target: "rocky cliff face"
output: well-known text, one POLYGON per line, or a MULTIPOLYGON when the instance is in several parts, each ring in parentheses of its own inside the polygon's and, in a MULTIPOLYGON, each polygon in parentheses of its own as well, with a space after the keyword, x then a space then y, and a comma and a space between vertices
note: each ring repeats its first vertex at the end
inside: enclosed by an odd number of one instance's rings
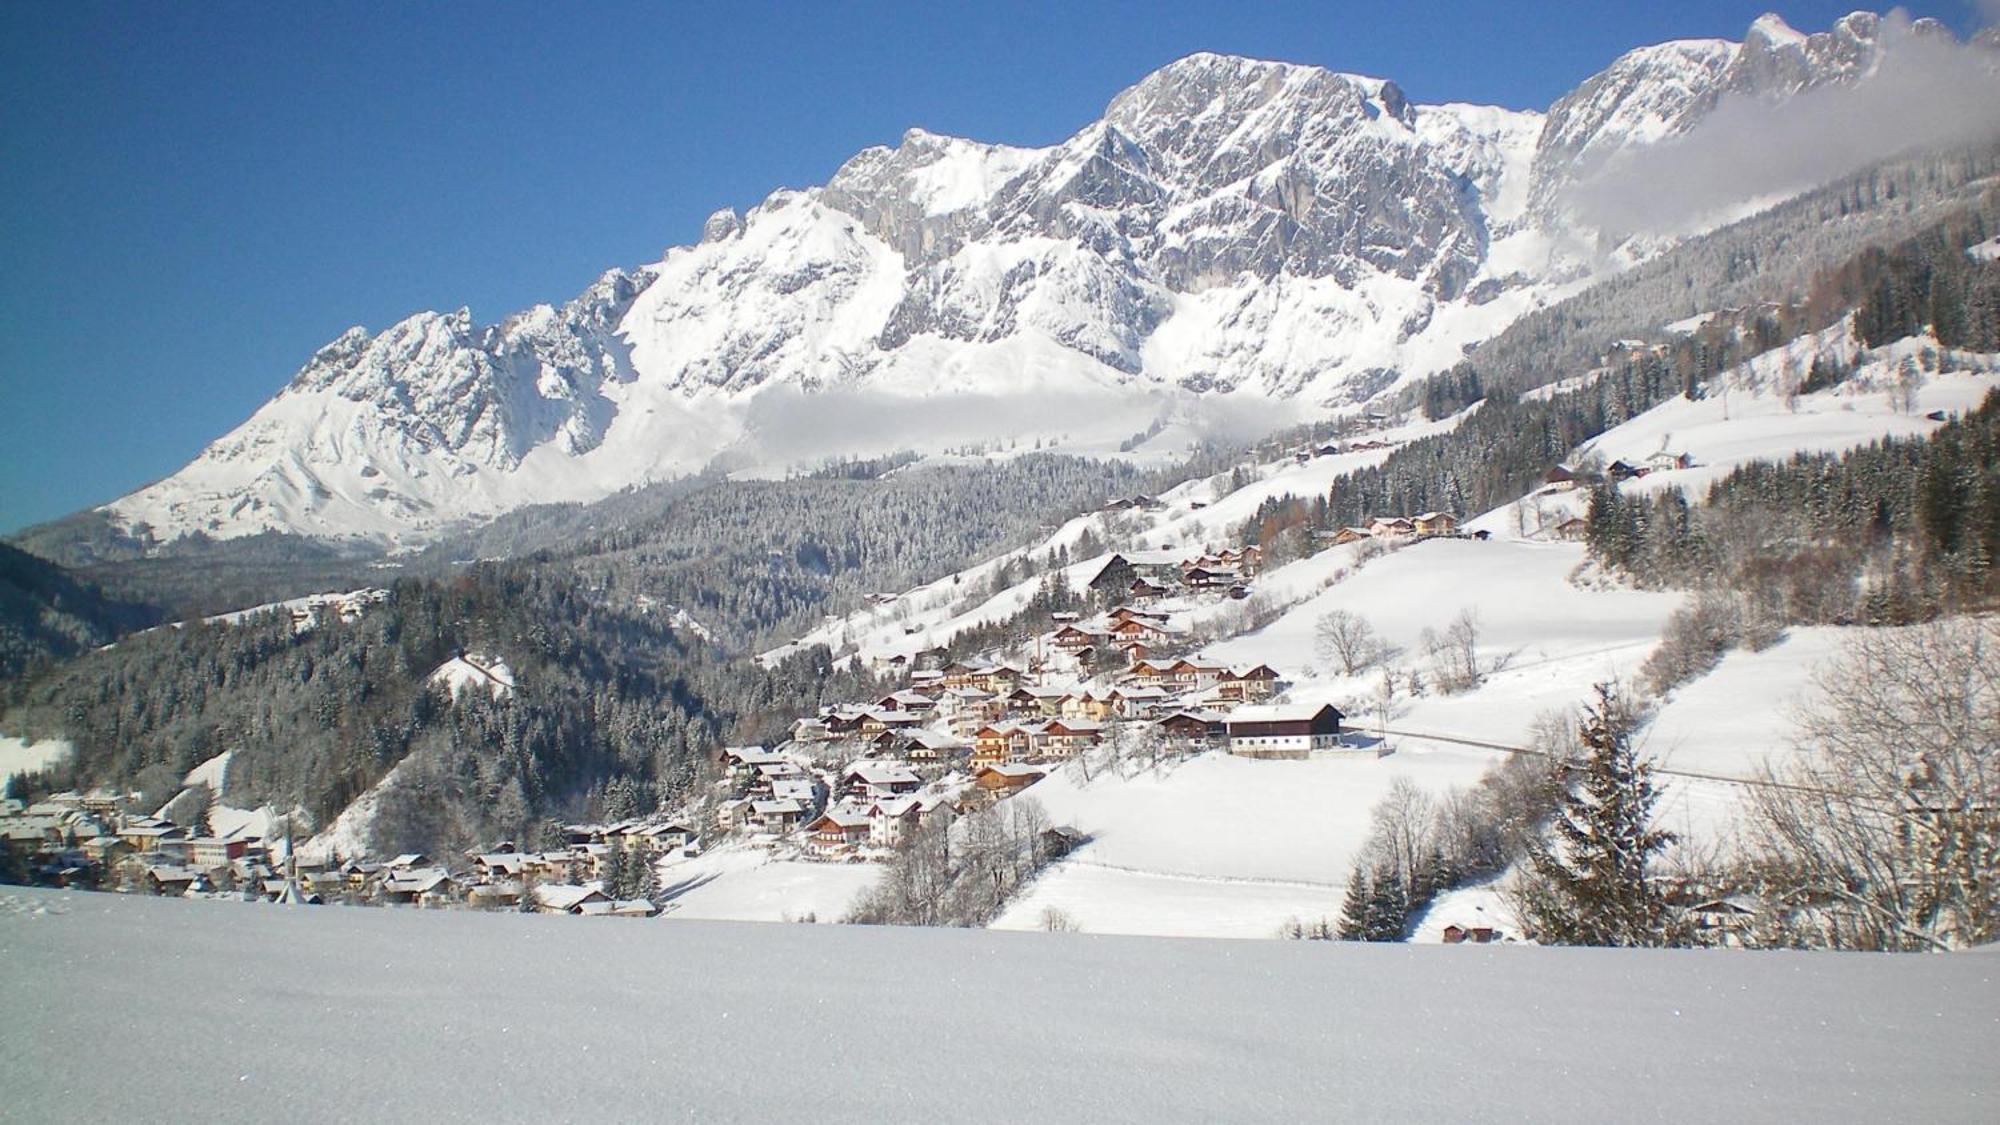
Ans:
POLYGON ((819 189, 778 192, 747 213, 717 212, 697 242, 639 270, 609 272, 579 298, 479 327, 468 312, 419 314, 374 336, 354 328, 320 351, 272 402, 174 476, 108 506, 117 521, 153 537, 281 530, 403 543, 528 502, 595 498, 629 484, 696 469, 725 452, 767 467, 884 446, 932 450, 1012 436, 1104 449, 1193 397, 1222 395, 1309 411, 1363 398, 1389 382, 1444 367, 1583 269, 1554 250, 1564 191, 1607 157, 1687 130, 1728 94, 1781 99, 1826 82, 1854 82, 1874 64, 1880 20, 1860 13, 1807 37, 1766 16, 1740 44, 1690 40, 1631 51, 1543 113, 1412 104, 1392 81, 1204 53, 1175 62, 1114 97, 1102 118, 1050 149, 1018 149, 910 131, 896 147, 861 151, 819 189), (1091 395, 1091 406, 1024 415, 993 404, 1048 395, 1091 395))

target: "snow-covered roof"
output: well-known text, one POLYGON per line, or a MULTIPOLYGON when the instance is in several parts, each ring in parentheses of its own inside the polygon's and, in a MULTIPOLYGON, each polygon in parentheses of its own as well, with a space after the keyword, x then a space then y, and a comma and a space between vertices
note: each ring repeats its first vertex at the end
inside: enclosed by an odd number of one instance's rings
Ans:
POLYGON ((568 884, 545 884, 536 885, 531 892, 538 905, 554 909, 568 911, 593 900, 610 901, 603 891, 597 887, 568 884))
POLYGON ((1301 704, 1259 704, 1240 706, 1225 716, 1229 723, 1309 721, 1333 705, 1325 703, 1301 704))
POLYGON ((916 774, 900 763, 864 760, 851 764, 843 775, 843 780, 860 779, 864 784, 879 785, 914 783, 921 781, 916 774))

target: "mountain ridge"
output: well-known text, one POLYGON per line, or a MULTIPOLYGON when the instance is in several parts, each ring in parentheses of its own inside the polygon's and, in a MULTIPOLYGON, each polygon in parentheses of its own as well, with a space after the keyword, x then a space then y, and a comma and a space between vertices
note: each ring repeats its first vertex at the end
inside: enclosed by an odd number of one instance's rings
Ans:
MULTIPOLYGON (((1765 16, 1740 43, 1682 41, 1632 50, 1545 112, 1413 104, 1391 80, 1209 53, 1178 59, 1112 97, 1100 119, 1045 149, 1016 148, 910 130, 897 146, 861 150, 819 188, 778 190, 747 212, 716 211, 697 242, 634 269, 612 269, 576 298, 477 326, 468 311, 418 313, 374 335, 352 328, 321 349, 273 400, 175 474, 99 509, 139 543, 279 532, 392 546, 418 545, 527 503, 585 501, 724 461, 749 473, 897 447, 932 452, 1014 436, 1100 454, 1134 432, 1224 399, 1279 420, 1360 401, 1394 382, 1448 367, 1464 350, 1586 279, 1590 263, 1565 230, 1560 201, 1584 168, 1691 128, 1728 93, 1782 97, 1865 74, 1884 36, 1881 18, 1859 12, 1810 37, 1765 16), (922 434, 894 433, 894 418, 916 403, 922 434)), ((1162 458, 1199 430, 1182 426, 1146 451, 1162 458)))

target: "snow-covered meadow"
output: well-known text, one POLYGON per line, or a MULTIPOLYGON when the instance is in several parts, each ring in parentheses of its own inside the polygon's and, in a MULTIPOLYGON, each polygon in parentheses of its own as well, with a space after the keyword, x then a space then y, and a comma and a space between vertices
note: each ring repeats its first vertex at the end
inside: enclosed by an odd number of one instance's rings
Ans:
POLYGON ((1056 934, 570 918, 212 903, 10 889, 0 899, 0 948, 11 1018, 0 1020, 0 1086, 7 1115, 25 1120, 633 1120, 1015 1120, 1518 1119, 1590 1122, 1681 1117, 1697 1106, 1733 1121, 1860 1119, 1986 1121, 2000 1089, 1992 1054, 2000 1003, 2000 964, 1989 954, 1914 956, 1222 942, 1056 934))

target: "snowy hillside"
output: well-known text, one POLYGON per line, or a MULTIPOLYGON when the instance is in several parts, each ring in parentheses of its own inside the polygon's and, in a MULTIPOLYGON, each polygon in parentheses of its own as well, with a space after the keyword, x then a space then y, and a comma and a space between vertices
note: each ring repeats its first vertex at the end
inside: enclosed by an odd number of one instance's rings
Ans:
MULTIPOLYGON (((1336 703, 1371 744, 1386 720, 1390 754, 1297 762, 1248 761, 1217 752, 1163 765, 1058 769, 1029 791, 1055 821, 1088 833, 1092 841, 1042 875, 994 924, 1001 929, 1042 929, 1051 908, 1088 932, 1269 938, 1288 922, 1336 915, 1351 867, 1367 837, 1371 807, 1402 777, 1433 794, 1472 786, 1512 748, 1532 744, 1531 727, 1547 712, 1571 713, 1598 681, 1633 682, 1685 594, 1634 590, 1587 574, 1585 547, 1555 535, 1556 524, 1583 511, 1582 493, 1549 489, 1464 522, 1490 539, 1429 539, 1367 559, 1358 545, 1333 546, 1255 576, 1254 599, 1274 618, 1258 629, 1199 648, 1201 660, 1228 667, 1272 666, 1288 684, 1292 701, 1336 703), (1385 720, 1374 698, 1381 672, 1342 677, 1315 649, 1316 622, 1332 610, 1358 614, 1401 654, 1390 661, 1400 679, 1424 670, 1423 633, 1444 630, 1462 610, 1475 616, 1483 683, 1460 694, 1400 692, 1385 720)), ((1674 398, 1599 436, 1581 452, 1641 464, 1662 451, 1688 455, 1693 463, 1625 482, 1633 494, 1677 483, 1698 504, 1710 483, 1750 459, 1781 460, 1799 451, 1838 452, 1879 438, 1927 433, 2000 386, 2000 356, 1952 353, 1921 337, 1866 350, 1842 323, 1721 373, 1704 399, 1674 398), (1845 382, 1817 393, 1787 394, 1817 357, 1853 367, 1845 382), (1928 371, 1901 402, 1888 392, 1909 369, 1928 371)), ((1041 543, 826 624, 806 638, 882 668, 973 627, 1021 613, 1042 583, 1043 569, 1027 564, 1090 534, 1136 557, 1222 547, 1266 499, 1322 494, 1342 472, 1381 461, 1395 444, 1454 426, 1449 419, 1368 435, 1372 449, 1248 466, 1233 490, 1224 478, 1188 482, 1161 495, 1158 507, 1079 517, 1041 543), (1020 581, 988 595, 996 568, 1009 559, 1026 569, 1020 581)), ((1663 768, 1662 822, 1688 837, 1727 847, 1744 804, 1743 781, 1792 755, 1791 720, 1815 670, 1845 643, 1840 629, 1800 628, 1764 652, 1739 652, 1669 697, 1641 738, 1663 768)), ((1195 629, 1227 619, 1238 603, 1169 597, 1150 606, 1195 629)), ((1072 563, 1065 576, 1078 589, 1105 565, 1105 554, 1072 563)), ((1469 892, 1462 909, 1498 906, 1469 892)))
POLYGON ((16 737, 0 736, 0 787, 17 774, 33 774, 57 764, 73 752, 73 748, 69 743, 59 740, 42 740, 31 743, 16 737))
POLYGON ((699 241, 634 270, 612 270, 577 298, 480 325, 468 310, 420 313, 375 335, 355 327, 322 349, 272 401, 174 475, 106 507, 116 523, 142 541, 276 531, 406 545, 528 503, 597 499, 627 485, 689 473, 712 463, 753 473, 904 448, 928 454, 1013 440, 1107 455, 1161 417, 1192 414, 1216 425, 1273 425, 1365 400, 1385 386, 1444 368, 1524 314, 1584 283, 1597 267, 1664 249, 1670 239, 1638 240, 1602 261, 1564 200, 1608 161, 1694 130, 1729 95, 1769 103, 1871 74, 1881 21, 1861 13, 1809 38, 1766 16, 1740 45, 1707 41, 1664 44, 1629 53, 1543 114, 1467 105, 1415 106, 1390 80, 1201 53, 1168 65, 1112 99, 1102 118, 1048 149, 1015 149, 911 130, 896 147, 861 151, 820 188, 778 191, 745 213, 718 211, 699 241))
POLYGON ((1988 1034, 2000 997, 1989 957, 1347 946, 1300 943, 1245 944, 933 930, 634 921, 198 903, 10 889, 0 900, 0 949, 7 951, 12 1018, 0 1022, 0 1080, 10 1111, 30 1120, 154 1118, 169 1104, 229 1119, 348 1119, 380 1113, 386 1090, 356 1075, 392 1075, 397 1112, 495 1121, 654 1117, 763 1121, 807 1112, 823 1120, 1229 1120, 1303 1117, 1587 1121, 1660 1115, 1668 1107, 1716 1103, 1735 1121, 1877 1118, 1977 1121, 2000 1094, 1988 1034), (1000 1060, 1026 1076, 1002 1097, 967 1098, 939 1082, 939 1060, 1000 1060), (169 1026, 205 1050, 163 1053, 157 1029, 169 1026))

